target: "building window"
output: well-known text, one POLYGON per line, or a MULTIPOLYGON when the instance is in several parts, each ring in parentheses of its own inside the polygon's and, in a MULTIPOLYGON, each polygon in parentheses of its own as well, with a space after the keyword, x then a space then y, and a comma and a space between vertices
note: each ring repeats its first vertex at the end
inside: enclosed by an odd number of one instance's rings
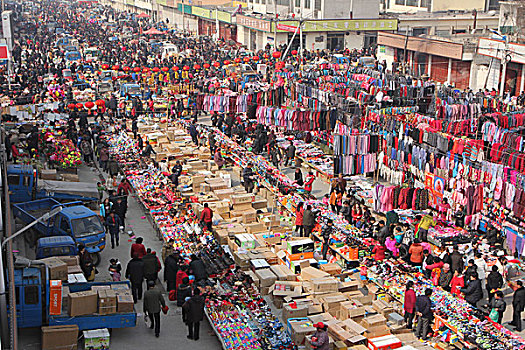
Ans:
POLYGON ((395 0, 395 4, 398 5, 405 5, 405 0, 395 0))
POLYGON ((406 0, 406 6, 418 7, 419 0, 406 0))
POLYGON ((301 6, 301 0, 295 0, 295 6, 296 8, 300 8, 301 6))
POLYGON ((314 7, 315 10, 321 11, 321 0, 315 0, 314 7))
POLYGON ((421 0, 420 5, 420 7, 429 9, 430 11, 431 4, 431 0, 421 0))
POLYGON ((304 4, 304 8, 309 9, 311 8, 311 0, 305 0, 304 4))

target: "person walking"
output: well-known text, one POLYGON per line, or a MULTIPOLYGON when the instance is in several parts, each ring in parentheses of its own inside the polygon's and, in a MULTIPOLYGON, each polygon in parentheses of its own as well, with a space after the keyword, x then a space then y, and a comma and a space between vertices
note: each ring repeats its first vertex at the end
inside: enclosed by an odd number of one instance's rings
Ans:
POLYGON ((137 301, 142 299, 142 285, 144 278, 144 263, 137 253, 135 252, 132 259, 128 263, 126 269, 125 277, 131 282, 131 286, 134 303, 137 303, 137 301))
POLYGON ((164 280, 167 284, 166 289, 169 292, 176 289, 176 276, 179 269, 180 260, 180 256, 178 251, 174 251, 174 252, 167 256, 164 262, 164 280))
POLYGON ((407 329, 412 329, 412 326, 415 313, 416 295, 413 289, 413 281, 408 281, 406 287, 404 298, 404 320, 407 326, 407 329))
POLYGON ((209 207, 208 203, 204 203, 204 208, 201 213, 200 218, 201 223, 204 225, 209 232, 212 232, 213 218, 213 212, 209 207))
POLYGON ((205 281, 208 277, 205 266, 201 259, 194 254, 192 254, 191 257, 191 262, 189 266, 190 268, 190 273, 195 276, 195 281, 198 285, 199 282, 205 281))
POLYGON ((501 288, 502 288, 504 283, 503 278, 501 274, 498 270, 498 266, 494 265, 492 266, 492 270, 488 275, 486 281, 486 289, 488 294, 488 298, 489 302, 491 301, 494 296, 494 293, 501 288))
POLYGON ((503 292, 498 290, 494 294, 487 307, 489 311, 489 316, 491 320, 499 324, 501 324, 505 310, 507 305, 503 298, 504 298, 503 292))
POLYGON ((516 327, 516 331, 521 332, 522 330, 522 323, 521 314, 525 307, 525 289, 521 280, 518 280, 515 285, 516 287, 513 297, 512 305, 513 307, 513 318, 510 324, 516 327))
POLYGON ((246 168, 243 169, 242 174, 244 185, 245 191, 251 194, 254 188, 254 174, 252 168, 252 164, 248 163, 246 168))
POLYGON ((85 277, 88 281, 93 281, 95 277, 95 269, 91 255, 83 244, 79 244, 78 248, 80 265, 82 271, 85 277))
POLYGON ((477 307, 477 302, 483 298, 483 292, 481 282, 478 277, 478 273, 476 271, 470 275, 470 279, 465 287, 459 290, 464 294, 466 301, 474 307, 477 307))
POLYGON ((147 282, 152 281, 155 283, 158 277, 158 273, 161 269, 161 265, 155 253, 149 248, 147 248, 146 255, 142 258, 144 265, 144 276, 147 282))
POLYGON ((143 258, 146 253, 146 249, 143 243, 143 238, 141 237, 137 237, 135 243, 132 244, 131 248, 131 252, 130 254, 132 258, 136 252, 137 253, 139 258, 143 258))
POLYGON ((310 237, 313 229, 315 225, 315 215, 312 210, 312 206, 311 205, 307 205, 305 210, 303 214, 303 233, 305 237, 310 237))
POLYGON ((426 288, 424 295, 417 296, 415 306, 416 314, 418 318, 415 336, 420 339, 426 340, 428 336, 430 322, 433 317, 432 306, 430 298, 432 294, 432 288, 426 288))
POLYGON ((410 261, 411 265, 416 266, 422 266, 423 258, 423 250, 424 250, 420 243, 419 239, 415 239, 413 244, 409 247, 410 261))
POLYGON ((416 233, 416 237, 420 239, 422 242, 426 242, 429 228, 436 225, 436 222, 433 217, 433 213, 429 212, 427 215, 423 216, 423 217, 419 223, 418 227, 418 231, 416 233))
POLYGON ((312 171, 309 171, 308 175, 305 177, 304 188, 308 195, 310 195, 312 191, 313 187, 313 183, 315 179, 315 177, 312 171))
POLYGON ((299 234, 300 237, 303 236, 303 232, 304 228, 303 226, 304 216, 304 209, 303 202, 300 202, 297 206, 296 210, 295 231, 295 232, 299 234))
POLYGON ((199 339, 199 333, 200 323, 204 317, 204 310, 205 302, 199 288, 196 288, 193 293, 193 296, 187 301, 183 304, 183 308, 186 315, 186 323, 188 327, 188 333, 187 338, 195 341, 199 339))
POLYGON ((288 167, 291 162, 292 165, 295 159, 296 148, 291 139, 290 144, 286 149, 285 154, 285 159, 284 166, 287 167, 288 167))
POLYGON ((328 219, 326 225, 324 225, 321 231, 321 235, 323 240, 322 249, 322 254, 323 260, 326 260, 329 247, 329 243, 331 238, 331 236, 333 233, 333 223, 331 219, 328 219))
POLYGON ((110 234, 111 240, 111 246, 113 250, 115 247, 115 244, 118 248, 119 244, 119 233, 121 224, 121 220, 119 216, 115 215, 115 211, 111 211, 107 219, 106 220, 106 225, 110 234))
POLYGON ((166 307, 165 301, 160 291, 155 288, 155 282, 150 279, 147 283, 147 290, 144 294, 143 309, 144 314, 148 316, 151 322, 150 329, 154 329, 156 337, 159 337, 160 331, 160 315, 161 309, 166 307))

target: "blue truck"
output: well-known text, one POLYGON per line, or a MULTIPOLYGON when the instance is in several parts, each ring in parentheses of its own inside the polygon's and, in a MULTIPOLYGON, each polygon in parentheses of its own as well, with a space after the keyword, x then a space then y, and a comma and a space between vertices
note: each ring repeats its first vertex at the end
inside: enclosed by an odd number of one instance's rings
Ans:
POLYGON ((99 194, 96 184, 81 182, 70 182, 38 179, 38 171, 30 165, 17 164, 7 166, 7 176, 11 203, 25 202, 37 199, 52 198, 58 201, 80 201, 89 206, 98 207, 99 194))
POLYGON ((38 222, 29 232, 24 234, 25 239, 30 245, 34 244, 40 237, 61 236, 68 236, 72 238, 76 245, 82 244, 86 246, 87 251, 92 254, 94 264, 97 265, 100 261, 100 252, 106 247, 106 235, 104 227, 98 215, 88 208, 82 205, 82 202, 74 202, 62 204, 52 198, 42 199, 13 205, 13 212, 15 217, 26 224, 30 224, 45 214, 59 206, 62 206, 62 210, 56 215, 48 219, 47 222, 38 222))
POLYGON ((42 259, 50 257, 61 256, 74 256, 78 255, 78 250, 75 240, 70 236, 52 236, 50 237, 43 237, 38 239, 36 243, 35 254, 36 252, 36 259, 42 259))
MULTIPOLYGON (((14 280, 16 292, 16 303, 17 325, 20 328, 40 327, 44 325, 54 326, 63 325, 77 325, 80 330, 86 330, 104 328, 113 329, 120 328, 135 327, 137 319, 137 315, 135 311, 131 312, 125 312, 101 315, 97 313, 87 315, 75 316, 70 316, 64 311, 59 315, 50 315, 50 284, 49 271, 43 262, 35 261, 28 261, 22 264, 18 264, 18 258, 15 267, 14 280)), ((130 289, 130 284, 127 280, 120 282, 87 282, 70 284, 66 283, 62 285, 69 288, 69 293, 85 291, 90 290, 94 286, 110 285, 110 287, 117 285, 124 288, 130 289)))
POLYGON ((126 97, 127 93, 128 94, 133 97, 137 97, 142 98, 142 94, 140 85, 139 84, 131 83, 125 83, 120 86, 120 96, 122 97, 126 97))

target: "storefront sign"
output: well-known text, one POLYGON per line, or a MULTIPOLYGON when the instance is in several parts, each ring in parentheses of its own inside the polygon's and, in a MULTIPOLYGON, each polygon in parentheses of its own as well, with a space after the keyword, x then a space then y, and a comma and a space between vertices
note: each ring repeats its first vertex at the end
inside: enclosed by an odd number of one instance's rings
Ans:
MULTIPOLYGON (((301 29, 305 32, 320 32, 369 31, 394 31, 398 29, 398 19, 392 19, 362 20, 340 19, 338 20, 309 20, 303 21, 302 27, 301 29)), ((299 25, 299 21, 279 21, 277 25, 277 32, 289 32, 291 28, 295 28, 299 25)))
POLYGON ((292 33, 297 31, 298 27, 296 26, 288 25, 280 23, 277 23, 277 30, 280 31, 292 32, 292 33))
MULTIPOLYGON (((184 5, 180 3, 178 3, 177 6, 178 11, 179 11, 185 14, 193 14, 192 12, 193 6, 189 5, 184 5)), ((168 5, 171 1, 173 0, 168 0, 168 5)))
POLYGON ((377 38, 377 44, 395 48, 406 49, 410 51, 423 53, 460 60, 462 59, 463 53, 463 44, 440 40, 422 38, 391 33, 385 32, 379 32, 377 38))
POLYGON ((193 6, 192 9, 192 14, 198 17, 214 20, 218 20, 222 22, 229 23, 231 23, 231 14, 227 12, 208 9, 195 6, 193 6))
POLYGON ((135 0, 135 6, 141 8, 141 9, 150 10, 151 12, 152 8, 152 4, 144 1, 139 0, 135 0))
POLYGON ((258 30, 266 32, 271 32, 272 27, 271 22, 271 21, 250 17, 242 15, 236 15, 237 25, 239 25, 258 30))
POLYGON ((158 5, 167 6, 167 0, 156 0, 156 2, 158 5))
POLYGON ((505 42, 501 40, 492 39, 486 38, 480 38, 477 53, 483 55, 496 58, 502 60, 505 56, 508 61, 523 64, 525 64, 525 45, 514 43, 508 43, 507 47, 505 47, 505 42))

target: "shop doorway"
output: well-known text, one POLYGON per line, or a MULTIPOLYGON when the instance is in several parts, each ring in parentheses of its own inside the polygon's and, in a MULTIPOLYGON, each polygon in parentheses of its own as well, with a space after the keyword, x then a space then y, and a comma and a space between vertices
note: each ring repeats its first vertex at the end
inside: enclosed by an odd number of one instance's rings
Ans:
POLYGON ((256 50, 257 40, 257 34, 255 30, 250 30, 250 42, 249 40, 250 46, 250 50, 256 50))
POLYGON ((344 48, 344 34, 330 34, 330 32, 327 36, 327 49, 332 50, 343 50, 344 48))
POLYGON ((519 94, 518 88, 519 90, 518 80, 520 76, 521 78, 521 65, 511 62, 510 61, 507 65, 507 69, 505 79, 505 91, 509 91, 511 96, 515 96, 519 94))

